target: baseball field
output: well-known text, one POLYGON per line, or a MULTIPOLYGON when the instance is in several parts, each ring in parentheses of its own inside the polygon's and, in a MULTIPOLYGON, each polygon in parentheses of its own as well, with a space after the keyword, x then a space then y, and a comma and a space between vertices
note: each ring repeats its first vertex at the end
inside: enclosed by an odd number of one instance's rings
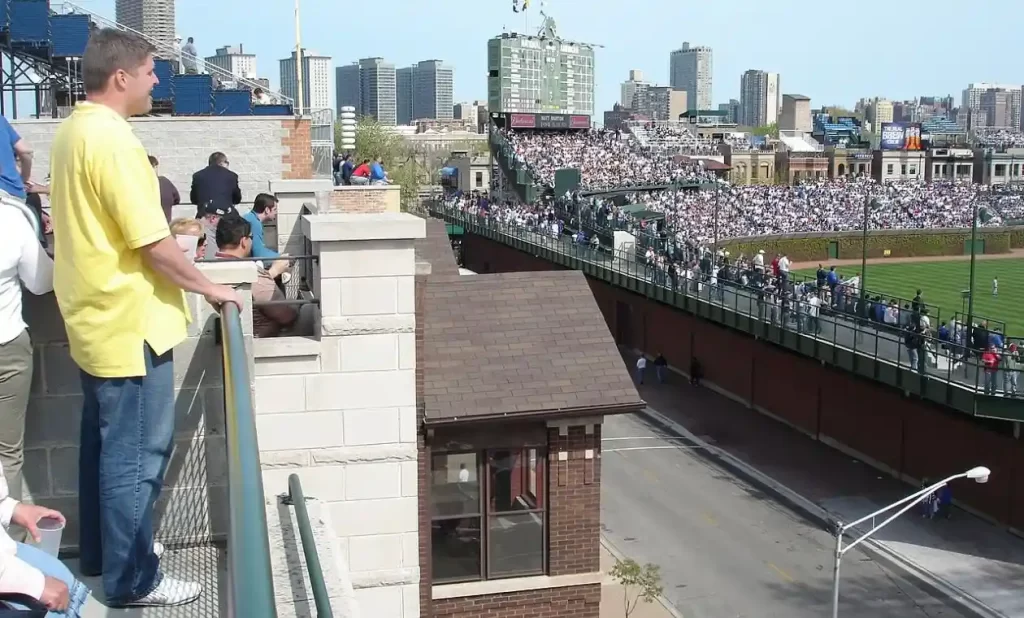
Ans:
MULTIPOLYGON (((959 259, 935 261, 898 261, 867 264, 866 287, 873 295, 911 299, 920 288, 924 302, 940 308, 940 321, 933 320, 933 326, 937 328, 941 322, 954 317, 955 312, 967 311, 962 292, 969 289, 970 260, 959 259)), ((986 259, 976 261, 974 313, 979 319, 988 319, 994 322, 993 326, 1000 322, 1006 324, 1006 333, 1012 337, 1024 337, 1024 258, 986 259), (993 279, 998 279, 998 295, 993 294, 993 279)), ((844 275, 853 276, 862 269, 860 264, 837 265, 836 270, 844 275)), ((797 271, 798 274, 813 277, 817 268, 804 268, 797 271)))

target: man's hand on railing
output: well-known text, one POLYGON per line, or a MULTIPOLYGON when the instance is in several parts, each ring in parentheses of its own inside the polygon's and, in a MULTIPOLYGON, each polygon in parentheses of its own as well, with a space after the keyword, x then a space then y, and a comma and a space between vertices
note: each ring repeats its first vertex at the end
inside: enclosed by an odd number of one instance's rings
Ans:
POLYGON ((232 303, 236 305, 241 312, 243 305, 243 300, 238 291, 229 286, 216 284, 204 295, 207 301, 215 308, 219 310, 224 303, 232 303))

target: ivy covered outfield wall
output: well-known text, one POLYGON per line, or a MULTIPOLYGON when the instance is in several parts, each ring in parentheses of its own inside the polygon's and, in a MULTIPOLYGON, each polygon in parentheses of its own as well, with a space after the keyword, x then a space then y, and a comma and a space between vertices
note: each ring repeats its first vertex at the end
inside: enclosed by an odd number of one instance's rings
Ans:
MULTIPOLYGON (((743 254, 749 256, 762 249, 769 255, 785 253, 793 262, 824 261, 831 259, 856 259, 862 256, 862 232, 858 231, 843 232, 826 232, 744 237, 729 239, 720 242, 734 257, 743 254)), ((970 229, 926 229, 922 230, 874 230, 868 232, 867 245, 867 254, 870 258, 940 256, 970 254, 970 229)), ((978 228, 978 237, 984 244, 984 254, 1008 253, 1011 249, 1024 248, 1024 226, 978 228)))

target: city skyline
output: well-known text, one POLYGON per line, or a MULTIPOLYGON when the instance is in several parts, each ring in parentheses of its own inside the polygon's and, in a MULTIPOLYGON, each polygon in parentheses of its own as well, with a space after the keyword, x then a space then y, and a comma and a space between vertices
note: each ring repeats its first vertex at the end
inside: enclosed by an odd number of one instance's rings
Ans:
MULTIPOLYGON (((669 84, 669 54, 685 40, 714 49, 712 108, 739 97, 739 75, 753 66, 769 67, 785 76, 784 92, 799 92, 812 98, 816 105, 840 105, 851 108, 859 98, 878 96, 897 101, 928 94, 953 95, 959 104, 959 94, 970 82, 1024 83, 1024 77, 1005 48, 996 48, 996 41, 1014 40, 1011 21, 993 19, 985 16, 1006 13, 1016 6, 1007 0, 994 0, 983 16, 963 15, 958 20, 958 40, 972 40, 972 52, 934 62, 934 45, 923 43, 901 49, 901 65, 890 64, 893 41, 883 30, 858 32, 858 39, 845 45, 856 45, 859 63, 837 62, 835 33, 813 27, 814 4, 796 0, 783 8, 745 1, 695 12, 676 4, 654 0, 637 0, 629 15, 609 21, 605 15, 617 5, 607 0, 588 3, 593 10, 583 11, 580 0, 549 1, 548 12, 558 21, 560 35, 571 40, 602 45, 596 52, 595 116, 619 100, 621 82, 630 69, 641 69, 650 83, 669 84), (645 33, 635 37, 621 37, 622 30, 645 33), (793 45, 819 53, 793 53, 793 45), (655 21, 644 17, 652 13, 664 17, 655 21), (766 36, 774 31, 781 34, 778 40, 766 36), (976 61, 978 56, 987 58, 983 66, 976 61), (687 28, 677 28, 683 18, 687 28)), ((426 57, 442 58, 462 76, 456 81, 453 98, 455 102, 486 98, 486 41, 506 29, 514 31, 534 33, 542 18, 532 7, 528 17, 513 13, 506 2, 492 2, 472 11, 389 11, 388 24, 372 28, 356 28, 346 33, 344 45, 336 42, 332 20, 318 18, 336 10, 324 0, 306 0, 302 7, 302 44, 336 59, 381 56, 406 67, 426 57), (422 32, 438 32, 437 36, 423 37, 422 32), (460 36, 442 36, 455 31, 460 36)), ((295 44, 290 29, 293 19, 292 6, 269 6, 257 15, 241 0, 225 0, 214 5, 200 5, 197 0, 178 0, 177 31, 181 37, 194 36, 200 57, 212 55, 218 46, 241 43, 268 62, 289 56, 295 44), (262 37, 267 24, 287 25, 285 37, 262 37)), ((873 1, 863 8, 883 15, 892 23, 915 23, 920 19, 911 7, 873 1)), ((114 17, 114 0, 93 0, 86 8, 108 17, 114 17)), ((940 13, 957 11, 952 1, 942 0, 932 8, 940 13)), ((270 75, 272 88, 279 89, 278 75, 270 75)))

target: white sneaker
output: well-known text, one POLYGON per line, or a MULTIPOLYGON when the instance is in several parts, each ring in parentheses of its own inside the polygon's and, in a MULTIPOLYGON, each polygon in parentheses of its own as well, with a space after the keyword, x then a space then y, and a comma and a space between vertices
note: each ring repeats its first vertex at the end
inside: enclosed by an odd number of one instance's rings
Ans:
POLYGON ((179 580, 168 577, 164 577, 156 588, 147 595, 134 601, 126 603, 125 607, 161 606, 165 607, 183 605, 195 601, 202 593, 202 586, 198 583, 179 580))
POLYGON ((165 547, 161 542, 154 541, 153 546, 153 551, 158 559, 162 557, 165 552, 165 547))

